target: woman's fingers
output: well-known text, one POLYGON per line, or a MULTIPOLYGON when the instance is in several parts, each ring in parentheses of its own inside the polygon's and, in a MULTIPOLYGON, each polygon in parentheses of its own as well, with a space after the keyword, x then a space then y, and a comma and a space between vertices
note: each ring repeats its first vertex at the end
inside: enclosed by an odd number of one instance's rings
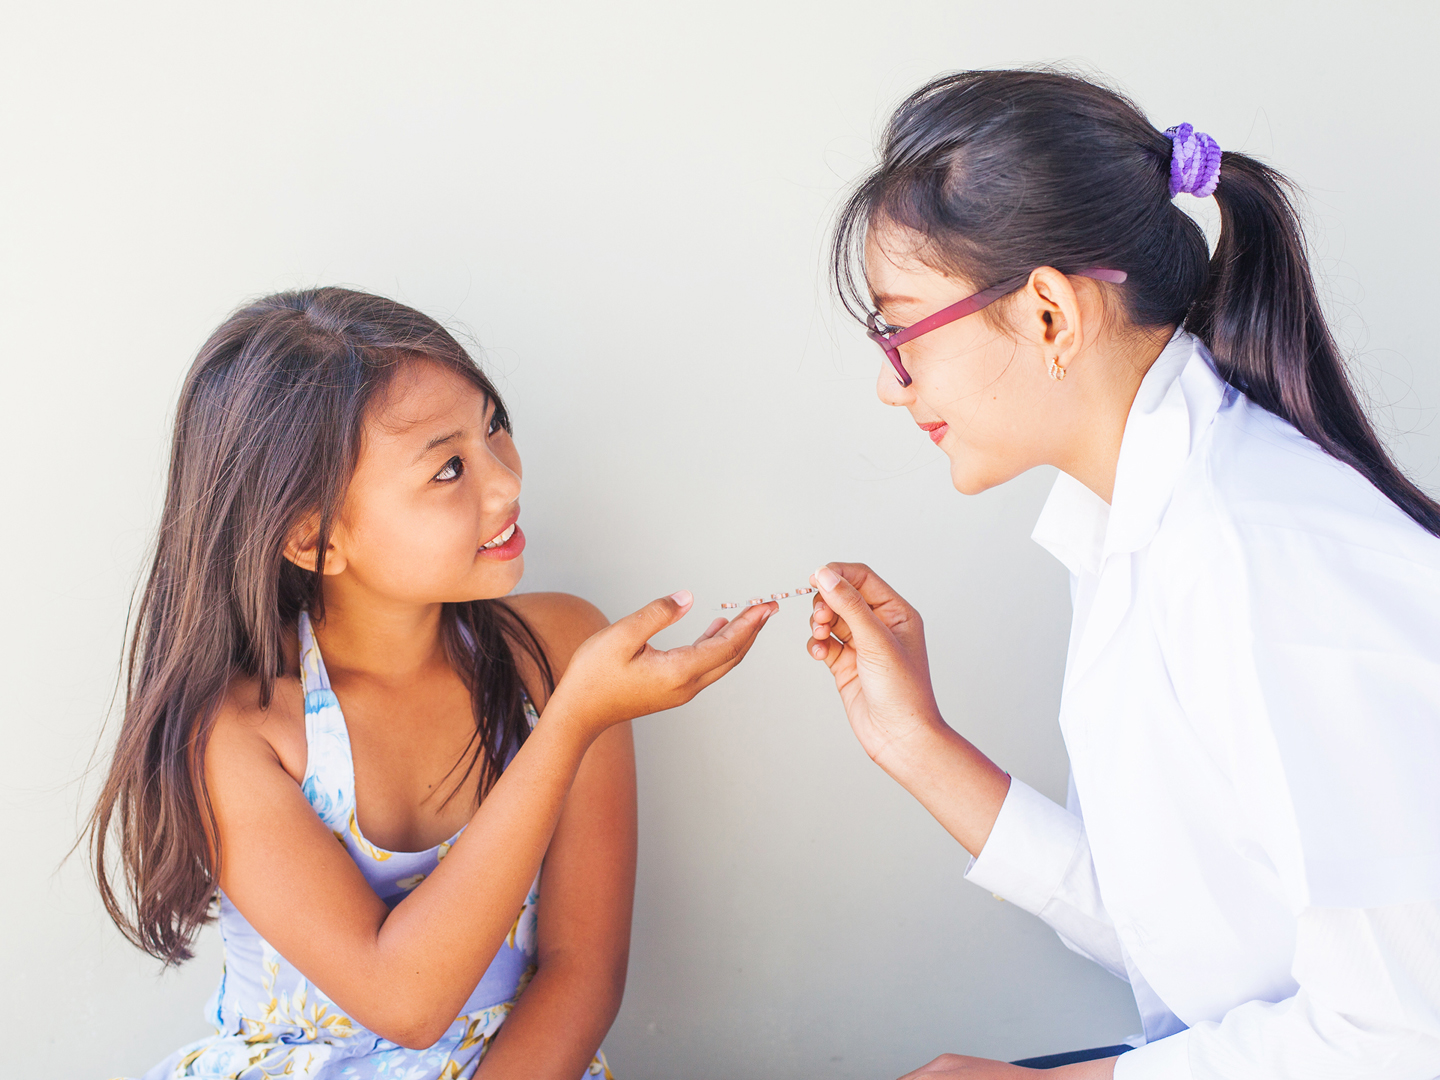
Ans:
POLYGON ((832 562, 826 566, 851 585, 871 608, 894 602, 904 603, 903 598, 866 564, 856 563, 832 562))
MULTIPOLYGON (((860 564, 831 564, 818 569, 811 579, 819 589, 832 617, 820 625, 828 627, 830 634, 846 642, 856 638, 862 644, 887 630, 872 609, 872 605, 837 568, 860 564)), ((890 598, 896 596, 879 578, 869 573, 868 568, 863 568, 872 580, 889 593, 890 598)), ((872 583, 872 591, 879 593, 872 583)))
POLYGON ((844 652, 844 644, 833 637, 828 637, 822 641, 812 640, 808 643, 808 651, 813 658, 824 662, 832 671, 844 652))
POLYGON ((816 641, 822 641, 832 636, 848 644, 853 636, 847 624, 817 595, 814 601, 811 622, 812 635, 816 641))

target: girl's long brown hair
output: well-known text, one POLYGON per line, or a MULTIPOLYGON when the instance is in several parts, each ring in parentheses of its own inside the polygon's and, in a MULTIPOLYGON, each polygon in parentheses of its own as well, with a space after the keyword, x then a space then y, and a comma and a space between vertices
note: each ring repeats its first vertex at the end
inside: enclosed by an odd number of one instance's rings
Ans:
MULTIPOLYGON (((494 401, 501 425, 510 425, 494 386, 450 333, 424 314, 388 299, 337 287, 274 294, 237 310, 204 343, 185 381, 177 410, 165 502, 153 561, 131 628, 124 679, 124 716, 111 766, 87 827, 94 869, 106 910, 129 940, 170 965, 189 958, 194 935, 209 918, 220 852, 206 841, 217 833, 200 763, 221 698, 232 678, 258 679, 261 707, 269 706, 300 611, 324 617, 319 577, 328 537, 357 462, 367 413, 401 365, 419 355, 459 373, 494 401), (306 572, 283 558, 284 545, 294 529, 310 515, 318 517, 319 569, 306 572)), ((528 733, 517 650, 534 663, 548 692, 555 682, 539 640, 519 615, 499 599, 445 605, 441 630, 451 661, 471 689, 476 727, 461 782, 479 768, 478 792, 483 796, 528 733)))

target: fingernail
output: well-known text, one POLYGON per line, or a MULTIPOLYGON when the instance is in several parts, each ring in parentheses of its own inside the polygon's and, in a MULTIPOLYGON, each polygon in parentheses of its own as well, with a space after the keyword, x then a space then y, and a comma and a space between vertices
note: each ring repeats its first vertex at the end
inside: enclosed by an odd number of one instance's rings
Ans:
POLYGON ((811 652, 814 657, 822 660, 825 654, 825 650, 823 646, 819 644, 812 647, 811 652))
POLYGON ((837 586, 841 579, 840 575, 827 566, 818 569, 815 574, 816 579, 822 588, 827 591, 831 591, 837 586))
POLYGON ((669 597, 680 607, 687 607, 693 602, 693 596, 689 591, 681 590, 673 594, 669 597))

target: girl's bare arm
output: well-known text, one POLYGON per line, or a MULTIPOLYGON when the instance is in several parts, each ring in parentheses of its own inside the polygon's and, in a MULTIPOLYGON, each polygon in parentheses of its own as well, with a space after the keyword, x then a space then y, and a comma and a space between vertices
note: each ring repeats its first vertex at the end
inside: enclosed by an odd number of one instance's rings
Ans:
POLYGON ((540 865, 587 752, 603 731, 626 718, 678 705, 738 664, 771 610, 753 609, 693 646, 661 653, 643 643, 683 610, 669 599, 655 603, 584 642, 534 731, 472 817, 465 832, 438 867, 392 911, 375 895, 346 851, 316 815, 255 721, 242 710, 227 708, 216 727, 204 761, 220 839, 220 885, 252 926, 348 1015, 389 1040, 415 1049, 431 1045, 452 1022, 500 947, 540 865))
MULTIPOLYGON (((590 1062, 621 1006, 628 960, 636 854, 636 793, 633 742, 629 723, 614 726, 592 744, 573 784, 542 869, 538 935, 538 970, 505 1023, 477 1073, 477 1080, 575 1080, 590 1062)), ((606 624, 603 615, 587 603, 557 593, 517 597, 513 603, 544 641, 553 671, 561 676, 577 644, 606 624)))

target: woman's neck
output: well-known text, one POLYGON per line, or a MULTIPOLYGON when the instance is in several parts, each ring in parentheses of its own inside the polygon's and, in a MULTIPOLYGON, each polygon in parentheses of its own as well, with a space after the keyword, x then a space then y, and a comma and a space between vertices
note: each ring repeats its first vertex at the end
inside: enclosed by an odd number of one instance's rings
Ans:
POLYGON ((1122 443, 1129 415, 1143 380, 1170 340, 1173 328, 1160 336, 1134 335, 1128 340, 1111 339, 1096 351, 1101 363, 1089 363, 1083 399, 1074 413, 1078 420, 1061 457, 1054 464, 1090 489, 1108 504, 1112 501, 1122 443))

